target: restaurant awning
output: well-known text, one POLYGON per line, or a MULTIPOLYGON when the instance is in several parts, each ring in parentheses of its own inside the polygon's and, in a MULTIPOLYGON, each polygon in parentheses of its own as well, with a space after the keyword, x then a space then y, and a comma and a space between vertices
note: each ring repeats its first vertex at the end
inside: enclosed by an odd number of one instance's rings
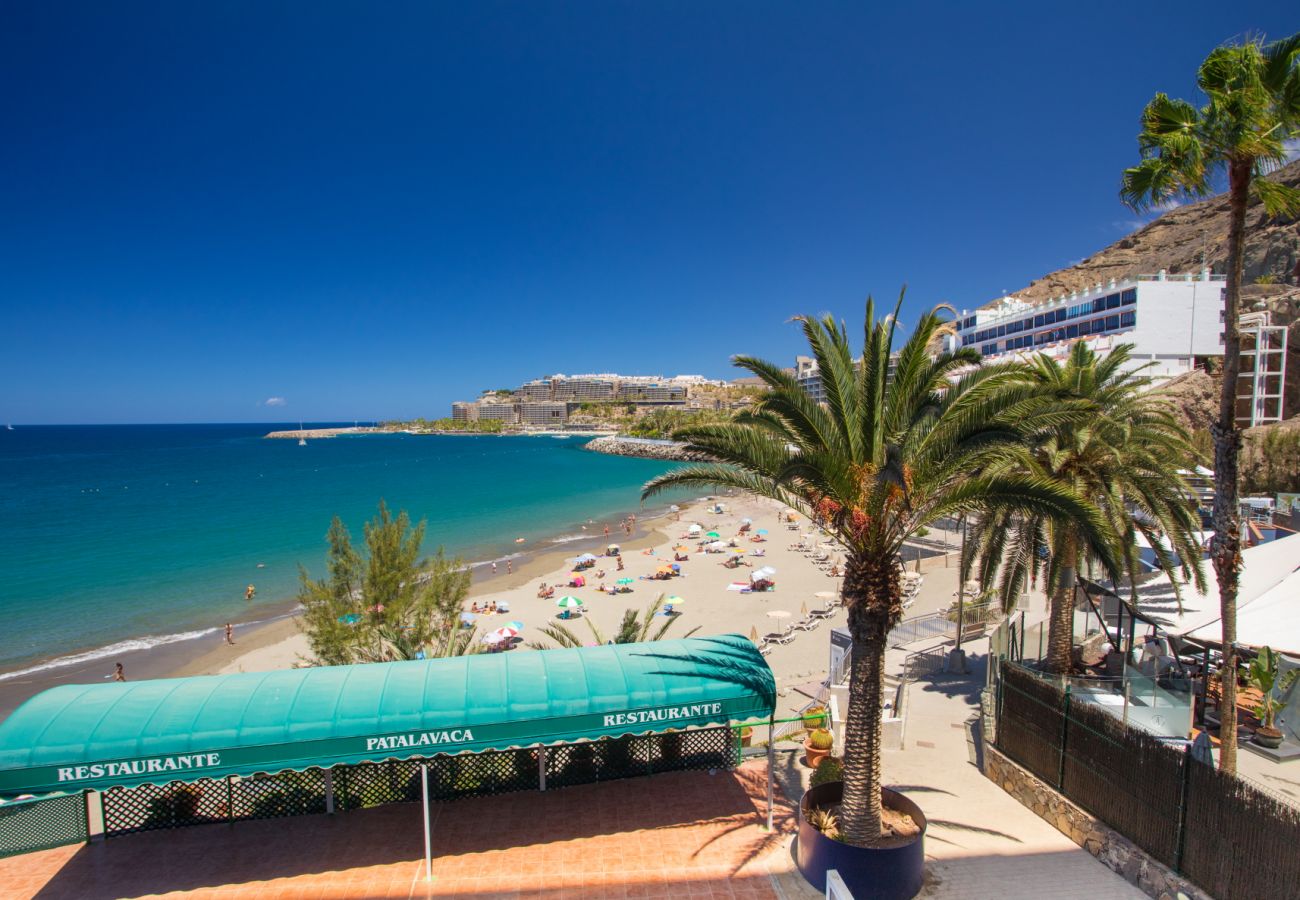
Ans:
POLYGON ((31 698, 0 725, 0 795, 95 789, 428 756, 545 745, 714 724, 770 716, 776 699, 773 675, 752 641, 736 634, 643 643, 483 655, 444 659, 56 687, 31 698))

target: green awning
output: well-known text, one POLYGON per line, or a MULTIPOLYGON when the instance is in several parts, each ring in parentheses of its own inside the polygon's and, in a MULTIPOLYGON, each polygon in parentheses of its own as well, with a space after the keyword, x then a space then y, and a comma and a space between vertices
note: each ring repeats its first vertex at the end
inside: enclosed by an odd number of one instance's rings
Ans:
POLYGON ((458 658, 57 687, 31 698, 0 725, 0 795, 196 780, 204 778, 561 743, 766 717, 773 711, 775 692, 773 675, 755 646, 741 635, 723 635, 646 643, 477 655, 458 658))

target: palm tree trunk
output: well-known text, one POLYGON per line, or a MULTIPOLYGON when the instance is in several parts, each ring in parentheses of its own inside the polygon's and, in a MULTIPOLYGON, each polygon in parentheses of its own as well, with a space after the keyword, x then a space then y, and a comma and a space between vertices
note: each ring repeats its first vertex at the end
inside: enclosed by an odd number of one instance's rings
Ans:
POLYGON ((1229 166, 1230 196, 1230 220, 1224 314, 1224 361, 1218 421, 1211 426, 1214 448, 1216 489, 1213 507, 1214 536, 1211 541, 1210 552, 1219 587, 1223 657, 1220 740, 1220 769, 1235 774, 1237 755, 1236 724, 1236 607, 1241 556, 1240 518, 1238 484, 1238 459, 1243 437, 1236 425, 1236 401, 1240 368, 1239 300, 1244 258, 1244 229, 1252 167, 1250 160, 1235 160, 1229 166))
POLYGON ((1050 598, 1049 633, 1047 667, 1050 672, 1062 675, 1069 674, 1073 666, 1073 638, 1075 585, 1078 562, 1078 542, 1073 534, 1066 537, 1061 566, 1056 586, 1050 598))
POLYGON ((852 656, 843 758, 843 793, 839 818, 841 834, 849 844, 868 847, 879 842, 882 830, 881 787, 882 743, 881 739, 882 697, 888 631, 901 615, 901 595, 898 572, 893 560, 860 560, 850 557, 847 563, 843 591, 852 643, 852 656))

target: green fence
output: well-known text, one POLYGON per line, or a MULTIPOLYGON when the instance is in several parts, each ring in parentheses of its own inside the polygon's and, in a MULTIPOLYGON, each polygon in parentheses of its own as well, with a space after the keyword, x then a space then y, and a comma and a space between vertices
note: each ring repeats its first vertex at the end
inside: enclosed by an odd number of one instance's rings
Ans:
POLYGON ((76 793, 28 800, 12 801, 0 806, 0 857, 16 855, 86 841, 88 837, 85 794, 76 793))
POLYGON ((1218 900, 1251 900, 1300 896, 1300 810, 1239 778, 1192 759, 1189 751, 1118 719, 1095 704, 1072 700, 1071 692, 1009 661, 1002 661, 997 706, 996 745, 1002 753, 1148 852, 1153 858, 1190 879, 1218 900))

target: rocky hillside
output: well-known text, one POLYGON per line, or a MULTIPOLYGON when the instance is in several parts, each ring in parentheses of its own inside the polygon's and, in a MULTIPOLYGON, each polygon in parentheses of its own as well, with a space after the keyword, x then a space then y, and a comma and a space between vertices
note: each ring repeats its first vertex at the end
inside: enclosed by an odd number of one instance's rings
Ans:
MULTIPOLYGON (((1175 208, 1140 229, 1073 266, 1041 277, 1014 295, 1034 302, 1085 288, 1097 283, 1165 270, 1171 273, 1195 272, 1208 265, 1217 273, 1225 270, 1229 209, 1226 194, 1175 208)), ((1296 284, 1295 269, 1300 262, 1300 219, 1295 217, 1269 218, 1257 200, 1248 209, 1245 283, 1253 285, 1261 280, 1279 285, 1296 284)), ((1270 178, 1300 189, 1300 159, 1275 172, 1270 178)))

